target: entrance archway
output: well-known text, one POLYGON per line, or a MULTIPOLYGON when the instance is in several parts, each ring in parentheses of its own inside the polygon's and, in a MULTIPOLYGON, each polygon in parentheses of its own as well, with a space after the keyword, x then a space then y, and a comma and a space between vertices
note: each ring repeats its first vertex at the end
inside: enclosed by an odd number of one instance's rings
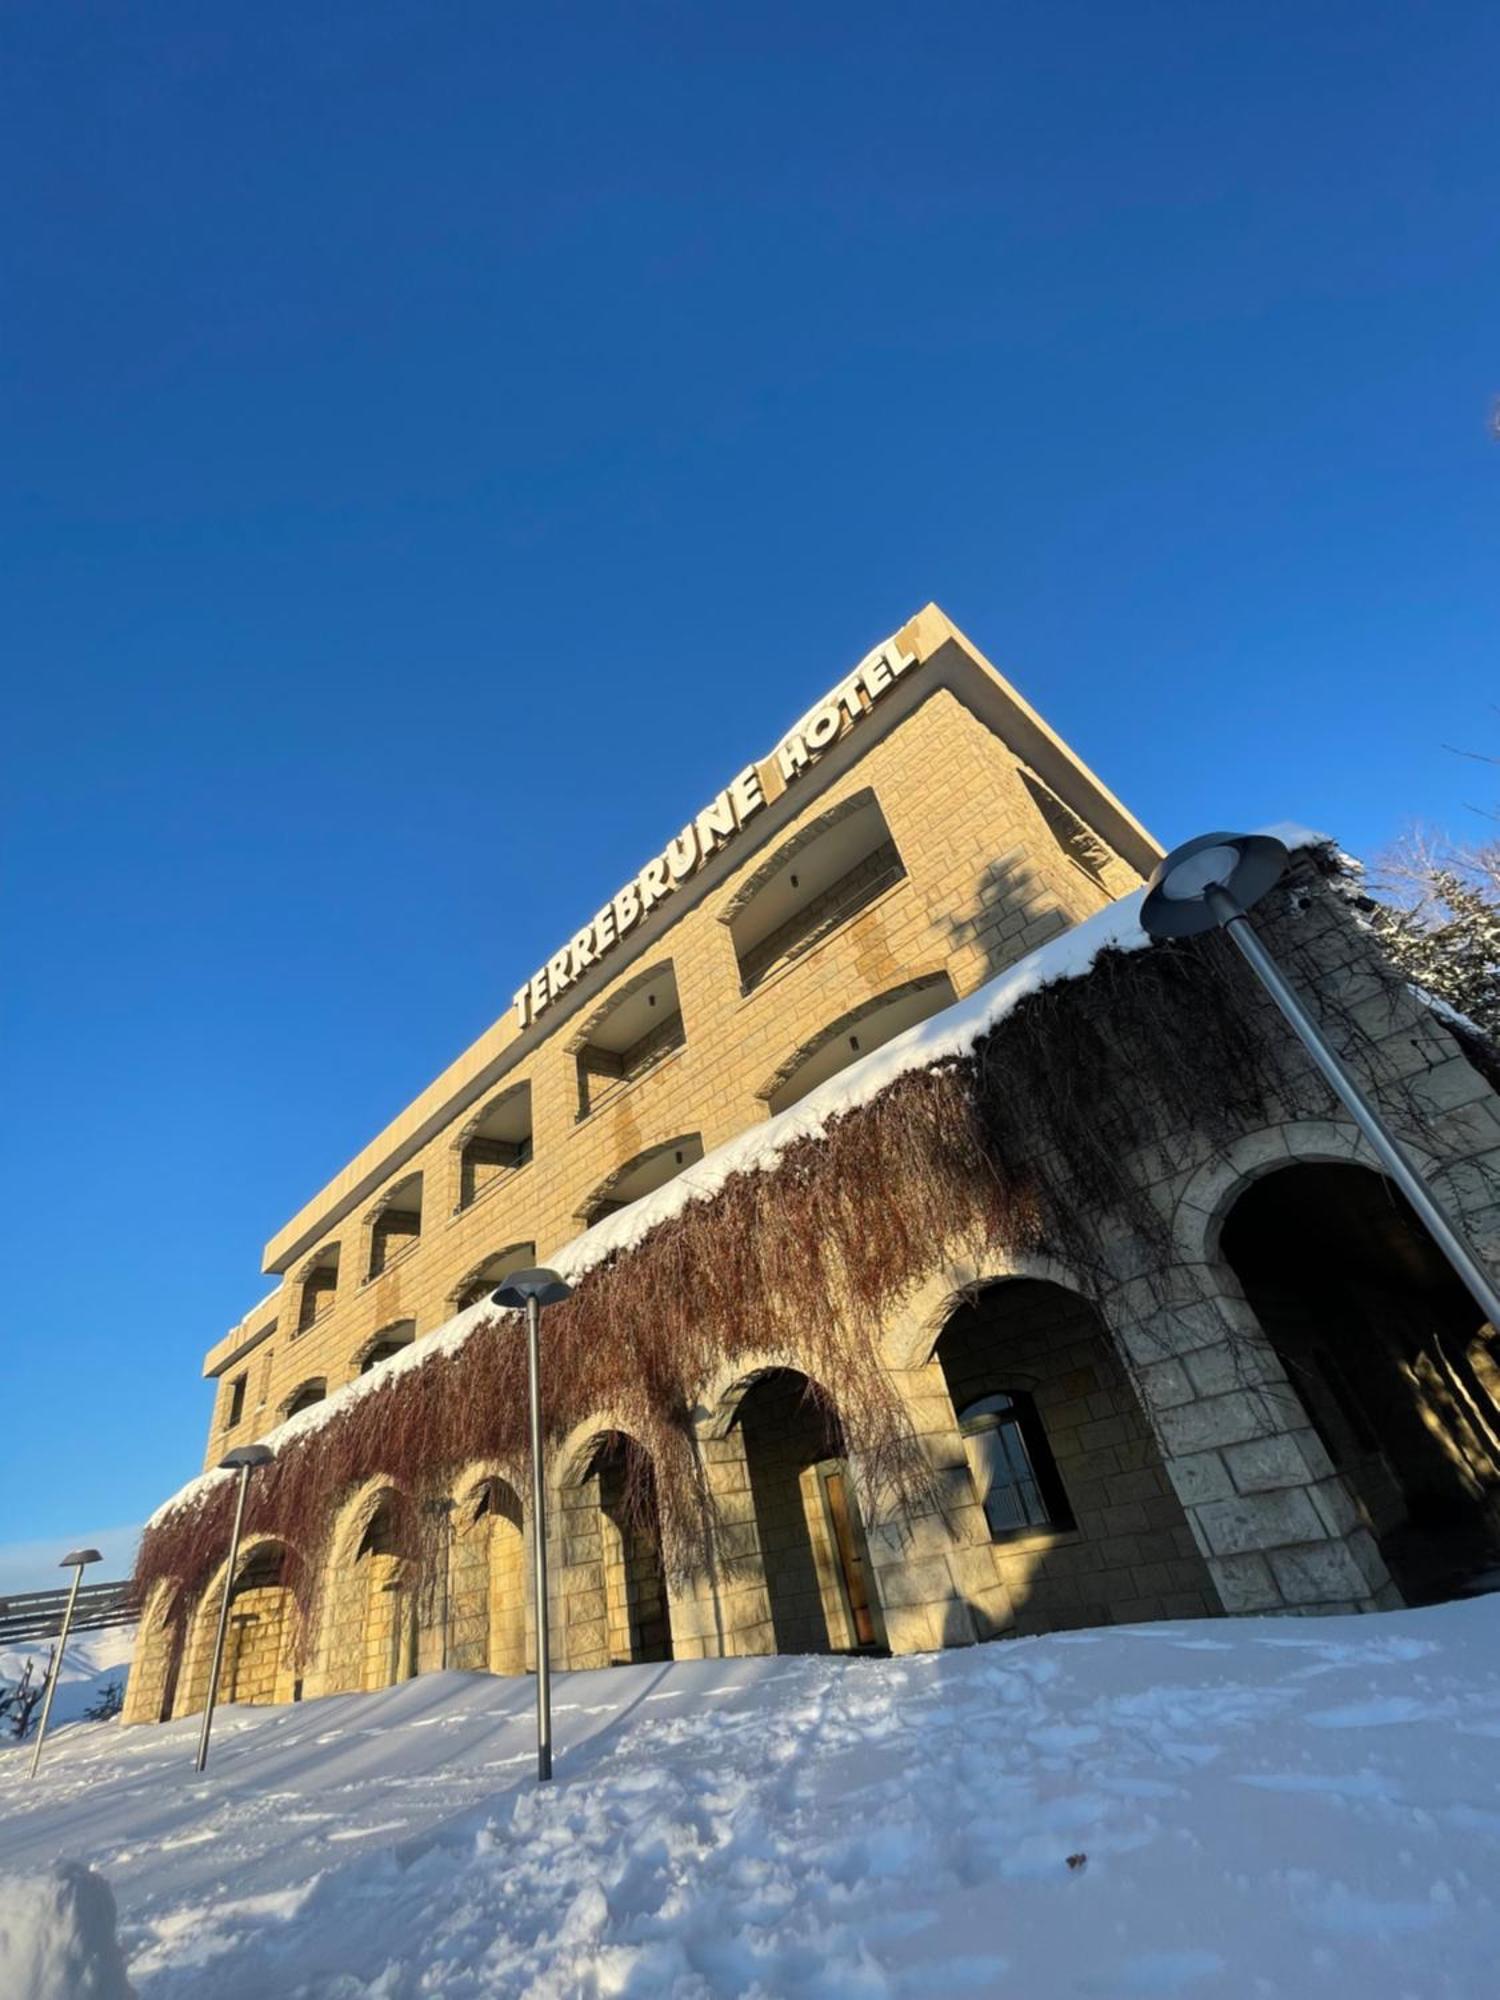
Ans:
POLYGON ((1276 1169, 1251 1184, 1236 1200, 1222 1228, 1220 1248, 1297 1390, 1312 1426, 1365 1511, 1388 1567, 1410 1603, 1440 1600, 1500 1561, 1500 1378, 1495 1369, 1494 1334, 1398 1193, 1378 1172, 1360 1166, 1303 1162, 1276 1169))
POLYGON ((526 1671, 524 1560, 521 1504, 510 1484, 496 1476, 481 1480, 460 1497, 453 1512, 452 1541, 449 1554, 448 1663, 454 1669, 512 1674, 526 1671))
POLYGON ((1212 1614, 1219 1603, 1138 1399, 1098 1312, 1086 1298, 1049 1279, 1012 1278, 986 1285, 953 1311, 935 1347, 993 1549, 995 1566, 1015 1609, 1014 1633, 1031 1634, 1082 1626, 1212 1614))
MULTIPOLYGON (((292 1552, 280 1541, 261 1540, 242 1555, 230 1589, 229 1613, 217 1693, 218 1702, 260 1704, 290 1701, 299 1686, 294 1654, 298 1608, 291 1584, 292 1552)), ((194 1713, 206 1704, 223 1584, 223 1579, 206 1594, 198 1608, 182 1675, 176 1675, 169 1658, 161 1712, 194 1713)))
POLYGON ((745 1392, 733 1422, 742 1436, 775 1646, 777 1652, 816 1653, 876 1650, 883 1645, 883 1633, 862 1521, 850 1477, 842 1426, 831 1398, 805 1375, 792 1369, 774 1369, 758 1377, 745 1392))

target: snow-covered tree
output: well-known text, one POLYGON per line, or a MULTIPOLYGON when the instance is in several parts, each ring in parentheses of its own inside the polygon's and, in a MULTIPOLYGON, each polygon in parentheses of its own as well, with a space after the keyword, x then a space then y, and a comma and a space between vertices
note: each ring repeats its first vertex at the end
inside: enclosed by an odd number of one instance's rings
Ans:
POLYGON ((1490 1038, 1500 1043, 1500 840, 1462 849, 1417 833, 1408 835, 1381 863, 1370 884, 1374 892, 1367 914, 1373 930, 1409 980, 1464 1014, 1490 1038))

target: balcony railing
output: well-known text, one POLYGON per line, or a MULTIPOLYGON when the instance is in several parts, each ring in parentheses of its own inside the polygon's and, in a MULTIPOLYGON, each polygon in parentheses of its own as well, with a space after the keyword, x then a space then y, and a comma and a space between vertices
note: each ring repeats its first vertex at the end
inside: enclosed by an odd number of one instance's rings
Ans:
MULTIPOLYGON (((834 886, 826 903, 819 899, 812 906, 817 912, 805 930, 762 960, 758 956, 764 945, 747 952, 748 968, 742 973, 741 996, 747 996, 774 974, 799 961, 868 904, 905 879, 906 871, 898 856, 867 876, 860 868, 853 871, 846 887, 834 886)), ((783 930, 796 923, 795 917, 783 930)), ((771 943, 779 933, 773 933, 771 943)))

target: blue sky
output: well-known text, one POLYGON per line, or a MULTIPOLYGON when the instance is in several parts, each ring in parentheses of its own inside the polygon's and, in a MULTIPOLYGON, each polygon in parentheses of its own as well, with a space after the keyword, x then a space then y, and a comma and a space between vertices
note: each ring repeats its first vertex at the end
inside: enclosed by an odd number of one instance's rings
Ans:
POLYGON ((59 1, 9 17, 2 124, 12 195, 0 243, 5 761, 3 1212, 8 1228, 0 1543, 58 1542, 137 1520, 197 1464, 208 1406, 200 1355, 260 1295, 266 1236, 506 1004, 518 980, 706 797, 867 648, 929 597, 943 604, 1161 837, 1296 816, 1372 852, 1414 815, 1462 832, 1487 775, 1443 746, 1495 747, 1498 444, 1486 427, 1500 384, 1500 23, 1491 7, 1084 5, 514 8, 417 5, 97 8, 59 1))

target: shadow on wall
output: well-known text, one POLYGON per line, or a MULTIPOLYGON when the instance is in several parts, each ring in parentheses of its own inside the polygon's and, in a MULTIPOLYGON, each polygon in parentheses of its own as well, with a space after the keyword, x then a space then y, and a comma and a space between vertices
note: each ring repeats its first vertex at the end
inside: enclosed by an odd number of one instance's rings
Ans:
POLYGON ((942 920, 955 952, 977 952, 982 962, 977 983, 987 981, 1038 945, 1069 927, 1069 917, 1055 906, 1054 893, 1024 858, 1024 850, 1018 847, 988 863, 980 877, 972 909, 968 915, 956 915, 942 920))

